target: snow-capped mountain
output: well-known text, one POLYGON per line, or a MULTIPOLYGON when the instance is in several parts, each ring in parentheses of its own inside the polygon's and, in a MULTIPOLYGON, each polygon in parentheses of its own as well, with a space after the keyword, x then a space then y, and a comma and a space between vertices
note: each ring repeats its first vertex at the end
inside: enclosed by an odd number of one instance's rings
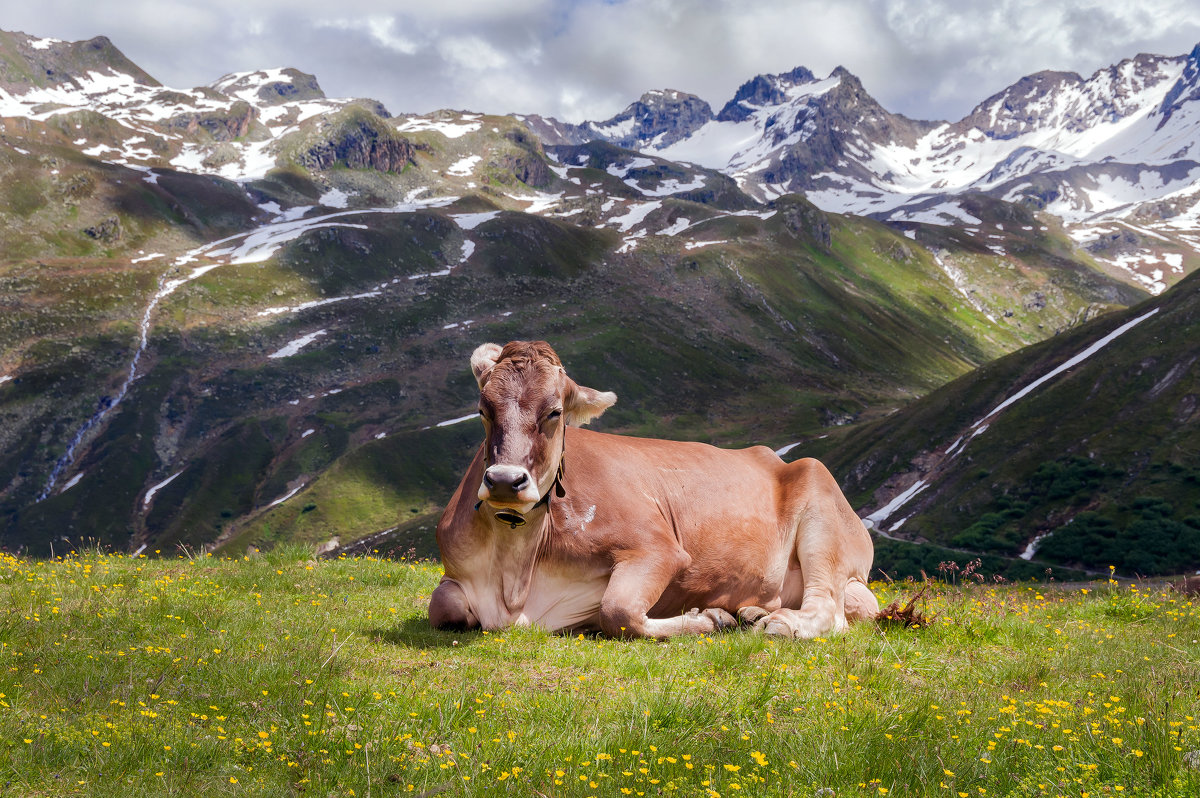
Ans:
POLYGON ((144 167, 171 167, 194 172, 205 172, 236 180, 259 178, 274 166, 281 142, 305 120, 361 104, 384 118, 388 112, 376 101, 326 98, 314 77, 293 69, 273 69, 227 75, 208 86, 185 89, 164 87, 131 62, 104 37, 73 43, 32 37, 22 33, 0 32, 0 53, 11 53, 10 65, 0 76, 0 116, 45 121, 74 112, 92 112, 117 125, 76 125, 83 133, 72 142, 85 154, 111 162, 144 167), (30 68, 20 69, 10 66, 23 60, 30 68))
POLYGON ((574 145, 600 139, 628 149, 665 148, 689 136, 714 117, 708 103, 695 95, 669 90, 656 90, 647 93, 614 117, 602 123, 590 122, 579 125, 565 123, 535 115, 518 115, 547 145, 574 145))
MULTIPOLYGON (((1165 288, 1163 269, 1182 272, 1179 253, 1157 246, 1162 240, 1186 250, 1200 250, 1200 44, 1188 56, 1138 55, 1085 79, 1073 73, 1043 72, 1031 75, 980 103, 959 122, 923 122, 890 113, 870 96, 856 77, 841 67, 822 79, 802 67, 785 74, 759 76, 744 84, 719 113, 698 126, 691 114, 672 140, 639 131, 633 106, 611 120, 574 126, 572 130, 677 161, 697 163, 730 174, 746 192, 766 202, 786 193, 802 193, 824 210, 865 215, 900 223, 977 224, 954 198, 974 191, 1043 209, 1064 220, 1077 242, 1094 250, 1097 257, 1128 270, 1152 291, 1165 288)), ((551 119, 533 128, 553 143, 557 139, 541 131, 562 128, 551 119)))

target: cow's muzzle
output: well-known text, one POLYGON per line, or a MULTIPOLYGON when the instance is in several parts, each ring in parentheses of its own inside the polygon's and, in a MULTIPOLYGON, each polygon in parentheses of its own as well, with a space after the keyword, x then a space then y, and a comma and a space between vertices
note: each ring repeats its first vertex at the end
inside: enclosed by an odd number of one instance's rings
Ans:
POLYGON ((536 503, 540 498, 536 484, 528 470, 522 467, 507 465, 492 465, 485 470, 479 492, 479 498, 495 506, 511 505, 520 506, 536 503))

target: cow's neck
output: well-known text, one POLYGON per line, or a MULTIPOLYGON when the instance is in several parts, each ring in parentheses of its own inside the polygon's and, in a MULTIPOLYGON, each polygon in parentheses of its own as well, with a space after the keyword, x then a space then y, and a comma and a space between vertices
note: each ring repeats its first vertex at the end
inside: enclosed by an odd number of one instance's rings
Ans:
POLYGON ((551 527, 548 503, 542 503, 527 514, 525 526, 514 527, 489 515, 487 522, 494 547, 496 567, 501 576, 500 583, 501 597, 506 608, 512 613, 518 614, 524 607, 538 562, 548 542, 551 527))
POLYGON ((523 523, 512 524, 512 515, 501 511, 497 513, 480 509, 482 502, 476 505, 476 512, 481 513, 492 541, 496 567, 500 575, 500 597, 506 609, 514 616, 520 613, 524 608, 539 560, 548 547, 553 529, 550 505, 555 498, 561 498, 565 492, 563 486, 566 439, 565 433, 554 480, 545 494, 529 512, 519 516, 523 523))

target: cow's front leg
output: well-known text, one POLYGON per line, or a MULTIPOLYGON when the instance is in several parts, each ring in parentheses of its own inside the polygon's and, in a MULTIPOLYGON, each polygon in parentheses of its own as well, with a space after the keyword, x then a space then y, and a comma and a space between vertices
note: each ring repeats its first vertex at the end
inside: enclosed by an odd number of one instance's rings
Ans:
POLYGON ((691 557, 682 549, 662 554, 625 559, 614 567, 601 602, 600 625, 603 632, 610 637, 642 637, 663 638, 683 634, 703 634, 734 626, 737 622, 729 613, 717 608, 694 610, 676 617, 661 619, 649 618, 647 614, 673 580, 690 565, 691 557))
POLYGON ((451 630, 449 629, 464 630, 480 627, 479 621, 469 606, 466 595, 461 586, 454 580, 444 577, 431 596, 429 611, 430 625, 436 629, 451 630))

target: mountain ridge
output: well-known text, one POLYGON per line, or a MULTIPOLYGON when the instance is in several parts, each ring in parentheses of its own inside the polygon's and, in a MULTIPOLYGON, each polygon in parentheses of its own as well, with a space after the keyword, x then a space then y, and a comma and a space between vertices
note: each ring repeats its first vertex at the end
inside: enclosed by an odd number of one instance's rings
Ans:
MULTIPOLYGON (((898 223, 917 220, 938 225, 962 220, 957 201, 966 192, 977 191, 1051 212, 1066 222, 1073 237, 1113 272, 1159 292, 1195 265, 1200 239, 1200 44, 1188 54, 1174 57, 1140 54, 1084 78, 1073 72, 1039 71, 984 99, 958 122, 912 120, 882 108, 849 71, 840 67, 822 80, 803 66, 779 75, 761 75, 744 83, 718 114, 699 127, 685 125, 670 146, 651 138, 623 139, 623 146, 724 171, 752 196, 764 201, 788 192, 803 192, 823 210, 856 213, 898 223), (1114 247, 1103 242, 1113 225, 1127 222, 1142 230, 1114 247), (1170 263, 1186 259, 1186 270, 1170 263)), ((578 126, 604 139, 608 121, 578 126)), ((553 144, 552 121, 532 127, 553 144)))

